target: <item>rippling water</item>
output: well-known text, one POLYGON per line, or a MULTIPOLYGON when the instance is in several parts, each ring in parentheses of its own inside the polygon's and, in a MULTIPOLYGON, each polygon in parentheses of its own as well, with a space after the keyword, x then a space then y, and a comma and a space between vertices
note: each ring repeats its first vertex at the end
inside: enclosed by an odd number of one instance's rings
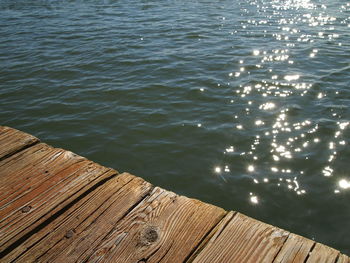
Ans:
POLYGON ((233 209, 270 223, 335 247, 350 255, 350 176, 349 172, 350 72, 350 3, 342 0, 316 0, 180 1, 129 0, 99 1, 0 0, 0 122, 36 135, 44 141, 56 146, 66 148, 120 171, 129 171, 165 188, 221 206, 227 209, 233 209))

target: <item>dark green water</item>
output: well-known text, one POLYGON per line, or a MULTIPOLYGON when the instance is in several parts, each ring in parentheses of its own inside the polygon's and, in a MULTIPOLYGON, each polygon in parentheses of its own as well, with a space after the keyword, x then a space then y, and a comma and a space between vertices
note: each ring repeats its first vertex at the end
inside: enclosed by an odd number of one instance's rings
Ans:
POLYGON ((164 188, 226 208, 232 209, 335 247, 350 255, 350 213, 349 134, 350 110, 350 3, 342 0, 313 0, 183 1, 141 1, 132 0, 100 1, 96 0, 84 1, 0 0, 0 123, 26 131, 57 147, 65 148, 119 171, 128 171, 164 188))

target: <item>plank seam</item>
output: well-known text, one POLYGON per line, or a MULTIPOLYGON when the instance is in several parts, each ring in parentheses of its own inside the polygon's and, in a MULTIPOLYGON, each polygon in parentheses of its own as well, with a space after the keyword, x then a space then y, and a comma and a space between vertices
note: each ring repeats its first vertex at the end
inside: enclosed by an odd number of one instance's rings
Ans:
POLYGON ((309 258, 311 253, 315 247, 316 246, 316 242, 315 242, 310 249, 310 252, 309 250, 308 254, 303 263, 306 263, 307 262, 309 258))
POLYGON ((232 218, 227 221, 224 225, 220 231, 220 232, 217 233, 215 240, 212 241, 214 241, 218 239, 219 237, 223 232, 226 228, 229 223, 235 218, 238 213, 236 212, 235 212, 232 217, 232 218))
MULTIPOLYGON (((107 202, 108 199, 110 199, 118 193, 125 187, 129 184, 134 180, 137 178, 132 178, 131 180, 126 183, 116 192, 109 197, 108 198, 105 202, 107 202)), ((40 261, 40 257, 41 258, 53 248, 56 247, 54 246, 62 241, 60 240, 58 240, 55 244, 50 247, 47 251, 43 253, 38 257, 37 256, 36 261, 40 261)), ((108 210, 108 208, 112 206, 117 201, 116 199, 113 203, 100 213, 100 214, 94 221, 96 221, 104 212, 108 210)), ((87 220, 88 216, 87 216, 84 221, 80 222, 76 227, 78 227, 82 224, 87 220)), ((83 232, 93 224, 93 222, 92 223, 81 231, 81 233, 83 232)), ((54 261, 58 255, 57 254, 55 257, 54 257, 50 259, 54 261)), ((100 208, 96 208, 90 215, 92 214, 100 208)), ((83 254, 87 251, 85 250, 80 254, 83 254)), ((142 195, 141 200, 143 197, 142 195)), ((89 200, 85 201, 88 202, 88 201, 89 200)), ((119 221, 120 220, 116 221, 119 222, 119 221)), ((120 175, 119 173, 118 175, 120 175)), ((58 225, 57 227, 59 227, 58 225)))
MULTIPOLYGON (((7 165, 9 162, 12 166, 14 162, 18 162, 18 160, 17 158, 23 157, 23 154, 25 154, 25 150, 29 149, 30 147, 23 149, 23 151, 20 151, 13 155, 12 155, 8 157, 13 157, 13 159, 9 158, 5 159, 1 162, 0 163, 0 167, 7 165), (18 154, 18 156, 16 156, 14 155, 18 154), (13 162, 12 164, 10 162, 13 162)), ((30 146, 34 148, 29 150, 36 149, 34 151, 30 153, 32 155, 42 150, 46 147, 50 148, 51 150, 53 149, 55 149, 50 146, 46 144, 39 141, 38 142, 30 146), (39 145, 43 146, 41 148, 35 149, 35 147, 34 146, 40 147, 39 145)), ((44 154, 42 157, 43 158, 44 158, 50 154, 50 152, 44 154)), ((28 167, 30 164, 26 165, 22 167, 28 167)))
MULTIPOLYGON (((78 160, 74 163, 69 164, 69 160, 65 161, 65 163, 61 163, 61 165, 68 163, 69 165, 62 169, 58 170, 57 170, 55 174, 47 178, 42 178, 43 180, 37 182, 25 191, 24 191, 19 195, 16 196, 16 198, 12 198, 11 201, 8 202, 1 207, 2 208, 6 207, 7 206, 26 195, 29 194, 34 191, 42 185, 48 181, 52 180, 52 177, 69 169, 74 165, 75 165, 84 161, 84 159, 80 159, 82 160, 78 160)), ((37 199, 55 187, 56 186, 52 186, 49 188, 34 199, 32 199, 32 201, 37 199)), ((27 186, 23 185, 22 187, 13 192, 9 194, 12 195, 19 191, 23 188, 27 186)), ((63 182, 63 181, 68 179, 72 176, 74 176, 74 174, 66 178, 59 182, 63 182)), ((1 219, 3 220, 7 218, 12 215, 11 214, 8 214, 6 217, 1 219)), ((50 154, 45 155, 43 158, 50 157, 51 159, 50 154)))
MULTIPOLYGON (((193 262, 193 261, 198 255, 207 245, 211 239, 215 234, 215 228, 217 228, 225 217, 226 217, 229 212, 225 211, 225 212, 220 219, 204 236, 199 242, 197 246, 196 245, 185 259, 184 262, 188 263, 193 262)), ((237 212, 234 212, 234 214, 230 220, 223 226, 223 229, 226 228, 227 224, 236 216, 237 212)))
MULTIPOLYGON (((275 262, 276 259, 279 254, 287 241, 291 233, 289 232, 287 237, 285 239, 283 243, 283 245, 282 243, 279 249, 273 259, 272 262, 275 262)), ((300 248, 299 249, 300 251, 300 248)))
MULTIPOLYGON (((109 180, 113 178, 115 176, 119 174, 115 171, 112 175, 102 180, 91 187, 84 192, 62 208, 41 223, 33 229, 24 235, 16 241, 7 247, 7 248, 0 252, 0 259, 5 256, 25 241, 31 236, 45 227, 61 215, 79 201, 87 195, 96 189, 101 186, 109 180)), ((52 211, 58 206, 61 204, 58 204, 57 206, 50 210, 52 211)), ((67 198, 66 200, 72 197, 74 194, 73 195, 67 198)), ((47 214, 51 213, 49 211, 47 214)))
MULTIPOLYGON (((24 251, 18 256, 17 256, 15 260, 20 257, 37 244, 41 242, 44 239, 51 233, 49 231, 47 234, 43 236, 31 245, 27 247, 25 251, 24 251)), ((132 178, 119 189, 116 193, 112 194, 111 195, 108 199, 109 199, 123 188, 133 180, 136 178, 132 178)), ((73 213, 82 206, 88 202, 94 196, 91 196, 90 199, 88 199, 84 202, 78 207, 72 211, 70 212, 73 213)), ((62 240, 58 240, 55 244, 51 245, 51 247, 47 249, 44 253, 46 253, 52 249, 55 245, 61 241, 62 240)), ((52 230, 55 231, 65 222, 61 222, 61 224, 59 224, 52 230)), ((99 208, 95 208, 97 209, 95 210, 86 217, 88 217, 96 211, 99 208)), ((85 218, 85 220, 80 223, 77 227, 87 220, 87 218, 85 218)), ((38 260, 42 255, 35 259, 38 260)), ((111 179, 114 177, 112 176, 109 178, 111 179)), ((70 209, 69 207, 67 211, 70 209)), ((93 192, 94 190, 90 191, 93 192)), ((84 197, 80 198, 83 199, 84 197)), ((73 203, 72 208, 74 205, 73 203)), ((108 173, 108 172, 109 171, 105 172, 108 173)))
POLYGON ((13 152, 6 155, 0 158, 0 161, 2 161, 14 155, 31 147, 41 142, 40 141, 40 140, 36 138, 38 140, 33 141, 33 142, 22 147, 21 148, 14 151, 13 152))
MULTIPOLYGON (((296 252, 293 258, 293 261, 291 262, 294 262, 294 260, 298 255, 299 251, 303 250, 302 249, 302 245, 301 245, 296 252)), ((283 255, 283 260, 285 257, 285 255, 283 255)))
MULTIPOLYGON (((67 181, 76 174, 76 173, 80 171, 78 170, 76 171, 67 177, 60 181, 55 185, 54 185, 47 189, 39 195, 35 197, 35 198, 30 201, 33 201, 39 199, 40 201, 40 197, 48 193, 53 189, 60 183, 67 181)), ((52 177, 45 179, 37 184, 35 187, 35 188, 30 189, 26 192, 23 195, 24 196, 34 191, 42 185, 48 181, 52 180, 52 177)), ((58 170, 56 174, 62 173, 66 170, 70 169, 72 166, 84 161, 83 159, 81 160, 79 160, 75 163, 73 163, 66 167, 61 170, 58 170)), ((1 219, 1 221, 4 221, 5 220, 13 214, 22 208, 17 208, 19 209, 12 212, 12 213, 1 219)), ((6 205, 10 204, 18 199, 19 199, 23 196, 21 194, 20 196, 14 199, 5 205, 8 206, 6 205)), ((40 207, 45 206, 46 203, 45 202, 38 207, 36 208, 42 208, 40 207)), ((66 199, 66 200, 70 198, 72 195, 67 198, 66 199)), ((11 222, 12 224, 17 222, 18 221, 14 222, 11 222)), ((103 176, 101 175, 106 174, 104 173, 100 175, 103 176)), ((77 192, 80 190, 81 190, 80 188, 77 192)), ((64 199, 63 203, 65 201, 64 199)))
POLYGON ((341 254, 340 251, 335 259, 336 260, 332 263, 336 263, 340 257, 341 254))
MULTIPOLYGON (((108 197, 105 201, 106 202, 111 199, 115 196, 119 194, 123 189, 133 181, 137 178, 132 178, 131 180, 126 183, 119 189, 108 197)), ((100 213, 94 220, 94 221, 83 229, 82 232, 86 231, 95 221, 113 205, 116 201, 115 201, 110 204, 110 205, 100 212, 100 213)), ((90 216, 96 212, 99 208, 99 207, 93 211, 81 222, 77 225, 77 227, 81 226, 87 219, 90 216)), ((88 201, 89 200, 85 201, 88 202, 88 201)))
MULTIPOLYGON (((140 196, 142 197, 124 213, 117 222, 115 222, 116 225, 121 221, 128 215, 143 201, 151 195, 155 187, 152 185, 148 191, 147 192, 147 193, 142 196, 140 196)), ((101 239, 100 243, 96 246, 96 248, 104 242, 110 235, 112 233, 115 231, 116 227, 114 227, 101 239)), ((90 258, 94 255, 95 251, 94 251, 84 260, 81 261, 84 263, 89 262, 90 258)))

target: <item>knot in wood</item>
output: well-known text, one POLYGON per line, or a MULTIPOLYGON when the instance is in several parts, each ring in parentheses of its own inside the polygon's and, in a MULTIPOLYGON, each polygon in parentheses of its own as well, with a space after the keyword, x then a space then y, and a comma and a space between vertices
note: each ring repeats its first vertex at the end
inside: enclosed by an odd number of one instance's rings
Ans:
POLYGON ((159 230, 157 227, 153 226, 146 226, 141 233, 140 240, 142 245, 149 245, 157 241, 159 237, 159 230))
POLYGON ((74 233, 74 231, 72 230, 71 230, 67 231, 67 233, 65 235, 66 238, 68 239, 72 237, 74 233))
POLYGON ((30 206, 24 206, 21 210, 22 213, 26 213, 30 211, 32 207, 30 206))

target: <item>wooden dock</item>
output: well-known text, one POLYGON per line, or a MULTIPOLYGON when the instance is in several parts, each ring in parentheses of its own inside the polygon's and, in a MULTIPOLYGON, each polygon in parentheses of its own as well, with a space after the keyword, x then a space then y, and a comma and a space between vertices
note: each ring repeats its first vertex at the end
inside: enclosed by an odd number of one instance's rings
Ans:
POLYGON ((115 170, 104 167, 66 150, 54 148, 40 141, 33 136, 8 127, 0 127, 0 262, 119 262, 123 263, 180 262, 206 262, 210 263, 245 262, 305 262, 350 263, 349 257, 334 249, 276 227, 266 224, 234 211, 227 212, 221 208, 179 195, 154 186, 140 178, 127 173, 120 174, 115 170))

